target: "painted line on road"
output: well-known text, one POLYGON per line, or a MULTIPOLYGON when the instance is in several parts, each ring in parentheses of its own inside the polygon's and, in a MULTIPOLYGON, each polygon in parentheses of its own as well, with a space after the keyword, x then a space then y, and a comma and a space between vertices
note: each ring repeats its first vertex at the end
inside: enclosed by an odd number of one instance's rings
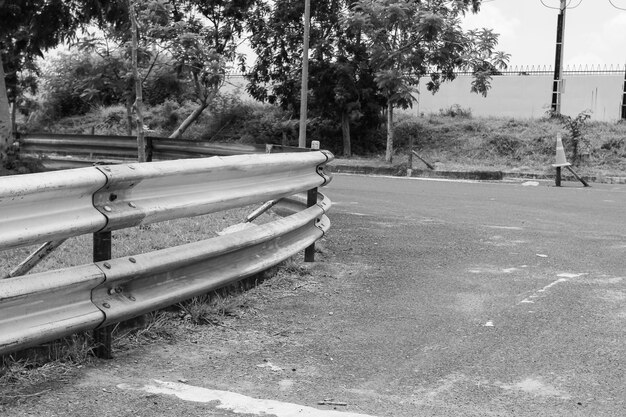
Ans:
POLYGON ((495 229, 511 230, 520 231, 525 230, 521 227, 513 226, 504 226, 488 225, 484 225, 485 227, 495 229))
POLYGON ((542 295, 540 294, 545 292, 552 287, 561 283, 569 281, 569 279, 576 278, 582 276, 587 275, 587 273, 561 273, 557 275, 558 279, 551 283, 536 291, 535 293, 524 299, 518 304, 527 303, 534 303, 534 299, 538 298, 542 295))
POLYGON ((568 281, 568 279, 564 278, 560 278, 555 281, 545 286, 541 289, 538 290, 533 294, 521 301, 519 304, 526 303, 534 303, 534 298, 536 298, 540 297, 541 293, 545 292, 548 289, 560 283, 568 281))
POLYGON ((216 408, 227 410, 240 414, 252 414, 264 416, 269 415, 279 417, 324 417, 328 416, 345 417, 375 417, 370 415, 314 408, 291 403, 287 403, 274 400, 258 399, 240 394, 227 391, 213 390, 181 383, 153 380, 154 384, 141 385, 125 384, 116 385, 118 389, 141 391, 153 394, 173 395, 183 400, 202 403, 217 402, 216 408))
MULTIPOLYGON (((491 181, 468 180, 460 179, 429 178, 415 177, 406 177, 387 175, 356 174, 350 173, 333 173, 333 175, 350 176, 362 176, 378 178, 383 178, 403 180, 429 181, 438 182, 470 183, 476 184, 480 183, 489 182, 491 181)), ((498 183, 499 182, 493 182, 498 183)))

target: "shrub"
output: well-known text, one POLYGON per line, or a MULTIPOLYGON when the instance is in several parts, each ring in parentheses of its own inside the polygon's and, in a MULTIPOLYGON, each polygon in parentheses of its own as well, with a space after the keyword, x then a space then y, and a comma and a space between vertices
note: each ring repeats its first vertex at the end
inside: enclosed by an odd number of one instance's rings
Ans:
POLYGON ((472 118, 471 108, 462 108, 459 104, 453 104, 448 108, 439 110, 439 115, 445 117, 472 118))

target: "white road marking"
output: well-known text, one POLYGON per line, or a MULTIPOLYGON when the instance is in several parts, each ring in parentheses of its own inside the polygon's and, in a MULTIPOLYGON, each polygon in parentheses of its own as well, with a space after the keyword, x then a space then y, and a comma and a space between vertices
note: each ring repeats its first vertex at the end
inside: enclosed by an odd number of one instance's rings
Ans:
POLYGON ((486 227, 495 229, 514 230, 523 230, 523 228, 514 226, 500 226, 490 225, 486 225, 486 227))
POLYGON ((533 299, 539 297, 540 293, 544 293, 548 289, 558 284, 563 282, 567 282, 570 278, 574 278, 579 276, 586 275, 584 273, 580 274, 573 274, 563 273, 563 274, 556 275, 562 277, 538 290, 533 294, 521 301, 519 304, 524 303, 534 303, 533 299))
POLYGON ((455 179, 433 178, 409 177, 402 177, 387 175, 378 175, 364 174, 342 173, 333 173, 333 175, 352 176, 363 176, 379 178, 383 178, 403 180, 427 181, 440 182, 470 183, 479 184, 486 181, 472 180, 455 179))
POLYGON ((205 403, 217 401, 216 408, 223 409, 242 414, 254 414, 263 416, 290 417, 375 417, 370 415, 314 408, 291 403, 287 403, 274 400, 258 399, 232 392, 208 389, 179 383, 154 380, 154 384, 142 385, 120 384, 116 387, 125 390, 136 390, 154 394, 174 395, 182 400, 205 403))
POLYGON ((568 278, 574 278, 582 276, 587 275, 587 273, 580 273, 576 274, 570 273, 560 273, 562 274, 558 274, 557 277, 568 278))
POLYGON ((492 321, 487 321, 485 325, 484 323, 484 327, 494 327, 494 325, 492 321))
POLYGON ((281 372, 283 369, 278 366, 275 365, 270 362, 268 362, 266 363, 257 365, 257 367, 262 368, 268 368, 272 371, 277 372, 281 372))
POLYGON ((547 285, 541 289, 536 292, 544 292, 548 289, 555 285, 559 284, 559 283, 568 281, 567 279, 563 278, 559 278, 559 279, 547 285))
POLYGON ((523 186, 539 186, 539 182, 535 181, 527 181, 521 184, 523 186))
POLYGON ((524 380, 514 384, 510 384, 496 383, 496 385, 505 390, 512 390, 524 392, 535 396, 548 397, 555 397, 565 399, 569 399, 572 397, 567 393, 561 391, 554 387, 542 382, 541 380, 533 378, 527 378, 524 380))

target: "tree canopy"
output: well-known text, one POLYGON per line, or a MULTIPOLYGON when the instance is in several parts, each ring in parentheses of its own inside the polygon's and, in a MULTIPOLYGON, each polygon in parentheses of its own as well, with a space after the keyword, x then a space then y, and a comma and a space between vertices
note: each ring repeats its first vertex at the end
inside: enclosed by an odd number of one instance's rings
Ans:
MULTIPOLYGON (((299 115, 304 0, 90 0, 0 0, 0 53, 3 61, 0 88, 0 149, 5 149, 10 137, 6 123, 9 105, 34 78, 18 78, 18 74, 36 74, 35 57, 64 41, 74 40, 78 29, 88 22, 96 22, 106 38, 104 44, 96 37, 81 36, 79 43, 85 51, 97 52, 108 66, 98 77, 98 66, 91 68, 93 76, 79 86, 85 98, 98 99, 101 91, 110 91, 109 96, 125 100, 128 107, 133 98, 132 81, 144 82, 158 66, 188 84, 198 107, 171 136, 178 137, 212 101, 224 81, 225 73, 236 66, 247 73, 249 93, 258 100, 277 105, 289 111, 294 119, 299 115), (133 78, 128 65, 131 33, 139 36, 137 46, 139 75, 133 78), (239 48, 246 37, 257 57, 250 68, 239 48), (137 31, 130 31, 129 4, 133 4, 138 16, 137 31), (113 40, 118 51, 112 54, 107 40, 113 40)), ((479 12, 481 0, 318 0, 311 3, 310 63, 309 80, 309 119, 312 125, 317 119, 329 120, 342 130, 344 155, 351 154, 351 136, 359 137, 366 131, 379 125, 385 112, 387 117, 387 160, 393 155, 393 108, 408 108, 415 101, 418 85, 435 94, 443 82, 453 80, 460 69, 474 75, 471 91, 485 95, 489 89, 491 77, 507 66, 508 55, 495 50, 499 36, 489 29, 463 30, 460 23, 466 14, 479 12)))
POLYGON ((363 34, 374 70, 376 84, 387 100, 387 141, 386 160, 391 161, 393 153, 393 109, 397 107, 408 108, 416 99, 413 93, 423 77, 428 77, 426 84, 428 91, 436 92, 442 83, 455 79, 455 70, 468 69, 475 75, 471 90, 485 95, 490 86, 489 82, 497 66, 506 66, 507 56, 499 53, 494 60, 494 48, 497 44, 497 35, 488 30, 465 32, 461 27, 461 19, 466 13, 479 11, 480 0, 358 0, 353 5, 344 21, 348 30, 363 34))

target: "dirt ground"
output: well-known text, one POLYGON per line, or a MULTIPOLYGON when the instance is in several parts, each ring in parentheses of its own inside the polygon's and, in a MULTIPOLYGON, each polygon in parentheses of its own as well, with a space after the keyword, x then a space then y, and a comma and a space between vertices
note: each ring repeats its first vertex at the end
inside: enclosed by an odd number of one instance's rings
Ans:
POLYGON ((321 390, 325 374, 334 366, 331 352, 311 351, 307 358, 299 356, 300 346, 318 338, 341 338, 340 334, 326 334, 324 323, 333 318, 329 300, 344 292, 342 276, 357 273, 359 266, 335 263, 330 255, 317 253, 317 263, 306 264, 299 261, 253 289, 230 298, 224 315, 217 316, 213 324, 198 326, 186 322, 182 314, 172 311, 169 324, 160 323, 142 334, 140 344, 115 341, 114 360, 94 360, 86 365, 68 365, 39 369, 33 376, 25 375, 18 388, 6 385, 0 388, 0 416, 171 416, 226 416, 235 415, 230 411, 217 409, 214 403, 201 404, 181 400, 173 396, 162 396, 131 388, 158 381, 165 381, 240 393, 256 398, 271 398, 330 410, 359 411, 342 397, 339 405, 318 405, 320 401, 334 402, 338 393, 321 390))

